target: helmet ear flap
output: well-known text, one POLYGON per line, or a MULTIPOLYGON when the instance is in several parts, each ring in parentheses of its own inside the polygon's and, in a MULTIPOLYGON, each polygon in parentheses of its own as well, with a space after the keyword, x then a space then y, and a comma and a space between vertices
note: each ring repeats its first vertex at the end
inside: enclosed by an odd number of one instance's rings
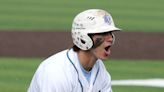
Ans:
POLYGON ((73 41, 74 44, 78 47, 83 50, 89 50, 93 45, 93 41, 92 40, 88 35, 88 34, 77 33, 79 34, 77 35, 76 31, 75 33, 72 33, 73 41))

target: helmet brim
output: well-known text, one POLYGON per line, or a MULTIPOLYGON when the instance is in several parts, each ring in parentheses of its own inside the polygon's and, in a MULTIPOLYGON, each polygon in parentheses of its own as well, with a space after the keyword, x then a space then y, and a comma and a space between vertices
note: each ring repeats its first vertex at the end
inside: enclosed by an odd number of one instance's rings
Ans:
POLYGON ((90 34, 95 33, 99 33, 110 32, 119 31, 123 30, 114 26, 107 26, 105 27, 101 27, 87 31, 89 32, 86 32, 90 34))

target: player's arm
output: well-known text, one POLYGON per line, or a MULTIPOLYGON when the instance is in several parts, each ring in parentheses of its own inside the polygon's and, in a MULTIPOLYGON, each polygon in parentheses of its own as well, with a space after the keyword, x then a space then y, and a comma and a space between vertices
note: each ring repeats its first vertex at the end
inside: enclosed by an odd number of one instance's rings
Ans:
POLYGON ((101 72, 102 81, 101 88, 101 92, 112 92, 111 81, 111 77, 107 70, 106 69, 105 65, 102 63, 104 62, 100 62, 101 70, 102 74, 101 72))
POLYGON ((103 87, 101 91, 102 92, 112 92, 111 81, 111 76, 107 73, 106 77, 105 75, 104 78, 105 80, 104 81, 102 85, 104 85, 101 87, 103 87))
POLYGON ((38 69, 33 78, 30 86, 28 90, 28 92, 71 92, 71 85, 69 85, 68 81, 65 75, 64 75, 62 70, 61 69, 53 70, 55 69, 50 67, 52 66, 50 66, 47 68, 38 69))

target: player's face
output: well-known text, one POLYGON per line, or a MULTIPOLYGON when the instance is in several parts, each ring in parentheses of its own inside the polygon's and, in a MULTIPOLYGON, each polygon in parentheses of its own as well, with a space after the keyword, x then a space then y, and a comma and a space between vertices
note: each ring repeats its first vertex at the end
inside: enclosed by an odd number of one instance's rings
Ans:
POLYGON ((112 44, 113 40, 113 36, 111 32, 108 32, 104 33, 100 33, 92 35, 92 38, 94 42, 94 46, 91 50, 91 52, 96 58, 104 60, 108 59, 111 53, 111 49, 110 48, 112 44))

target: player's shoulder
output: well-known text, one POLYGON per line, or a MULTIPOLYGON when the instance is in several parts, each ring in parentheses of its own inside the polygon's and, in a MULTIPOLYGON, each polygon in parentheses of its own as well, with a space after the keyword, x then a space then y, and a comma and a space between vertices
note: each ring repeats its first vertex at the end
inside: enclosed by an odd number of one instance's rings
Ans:
POLYGON ((75 74, 73 69, 68 60, 67 55, 68 50, 65 50, 60 52, 56 54, 55 54, 48 58, 43 61, 40 65, 37 71, 39 74, 45 74, 49 76, 51 80, 52 77, 52 79, 55 78, 55 81, 63 80, 64 81, 65 79, 65 82, 69 81, 73 79, 72 76, 75 74), (70 80, 66 80, 66 78, 68 79, 70 80))
POLYGON ((106 70, 106 68, 102 60, 100 59, 99 58, 98 63, 100 68, 104 70, 105 68, 106 70))
POLYGON ((64 50, 53 55, 46 59, 40 64, 39 68, 40 70, 44 70, 51 71, 52 69, 52 72, 60 73, 59 72, 59 70, 64 71, 65 71, 65 72, 61 72, 60 74, 67 72, 68 71, 69 72, 73 71, 73 67, 69 61, 67 54, 67 52, 70 50, 69 49, 65 50, 64 50))
POLYGON ((65 72, 69 72, 70 67, 68 62, 67 55, 67 51, 69 50, 64 50, 51 56, 43 61, 39 66, 37 70, 37 72, 42 73, 46 73, 52 76, 63 76, 67 73, 65 72), (57 74, 58 75, 53 75, 53 74, 57 74))
POLYGON ((100 60, 98 60, 99 67, 100 69, 99 70, 101 74, 102 77, 109 77, 110 78, 111 77, 109 72, 107 70, 104 64, 104 61, 100 60))
POLYGON ((46 60, 57 59, 64 59, 62 58, 66 57, 66 52, 67 54, 68 49, 61 51, 52 55, 45 60, 46 62, 46 60))
POLYGON ((64 61, 65 57, 66 59, 66 54, 68 50, 64 50, 59 52, 55 54, 54 54, 47 58, 42 62, 43 64, 56 63, 63 63, 59 61, 64 61))
POLYGON ((64 65, 66 61, 66 54, 67 50, 63 50, 63 51, 57 53, 53 55, 42 61, 37 70, 39 71, 43 71, 48 70, 49 71, 53 70, 55 73, 57 69, 58 70, 61 69, 59 70, 64 69, 62 68, 66 65, 64 65))

